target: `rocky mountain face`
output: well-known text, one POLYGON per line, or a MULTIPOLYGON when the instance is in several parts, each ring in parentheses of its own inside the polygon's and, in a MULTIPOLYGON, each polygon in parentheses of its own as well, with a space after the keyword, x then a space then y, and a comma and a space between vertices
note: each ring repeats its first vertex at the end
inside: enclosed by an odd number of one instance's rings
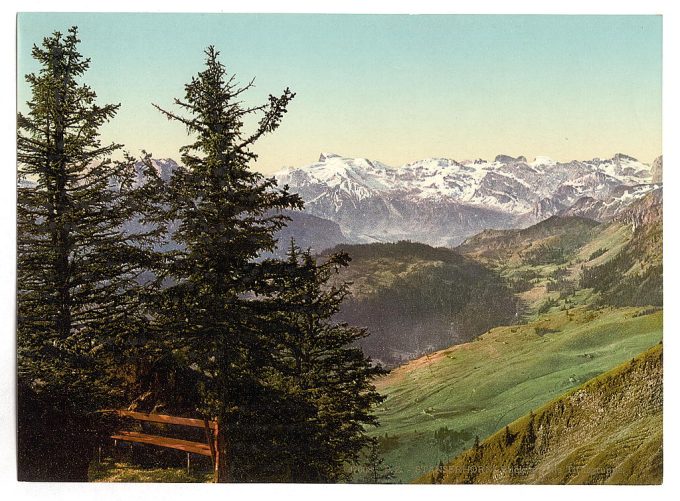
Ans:
POLYGON ((617 214, 614 220, 622 223, 631 225, 634 231, 644 226, 648 226, 654 224, 661 224, 663 219, 663 189, 659 188, 650 192, 645 196, 617 214))
POLYGON ((660 190, 662 185, 653 183, 633 186, 619 186, 613 191, 611 196, 604 199, 596 199, 589 196, 580 198, 576 203, 569 207, 558 212, 558 214, 563 215, 582 216, 602 222, 606 222, 615 219, 629 208, 634 203, 645 198, 649 194, 660 190))
POLYGON ((496 229, 525 227, 556 214, 584 216, 601 221, 613 218, 618 212, 656 187, 651 167, 623 154, 616 154, 613 158, 561 163, 542 156, 529 163, 526 158, 498 155, 492 162, 480 159, 460 162, 450 159, 432 158, 396 167, 363 158, 350 158, 323 152, 318 162, 302 167, 285 168, 274 174, 281 185, 287 184, 306 201, 305 212, 338 223, 345 237, 352 242, 397 241, 403 239, 417 240, 432 245, 455 246, 469 236, 488 228, 496 229))
POLYGON ((663 169, 663 156, 658 156, 655 160, 652 165, 651 170, 652 179, 652 183, 663 183, 663 177, 662 173, 663 169))

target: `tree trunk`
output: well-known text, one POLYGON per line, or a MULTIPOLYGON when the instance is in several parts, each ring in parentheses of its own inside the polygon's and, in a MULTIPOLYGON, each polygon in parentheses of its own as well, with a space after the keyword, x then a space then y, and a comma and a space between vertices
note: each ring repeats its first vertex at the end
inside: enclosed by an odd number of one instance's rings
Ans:
POLYGON ((216 448, 214 470, 214 483, 227 483, 231 481, 229 473, 229 466, 228 462, 229 454, 228 442, 226 434, 226 425, 225 427, 221 418, 218 422, 218 426, 216 432, 216 448))

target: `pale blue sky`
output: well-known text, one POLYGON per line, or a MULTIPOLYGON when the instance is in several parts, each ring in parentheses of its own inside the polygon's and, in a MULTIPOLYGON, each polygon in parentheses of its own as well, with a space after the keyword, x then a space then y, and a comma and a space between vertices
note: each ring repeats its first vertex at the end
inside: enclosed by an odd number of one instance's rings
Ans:
POLYGON ((311 163, 323 151, 375 159, 395 165, 433 156, 462 159, 492 157, 499 153, 528 156, 546 155, 560 160, 600 158, 622 151, 650 163, 661 151, 661 16, 513 16, 379 15, 93 14, 19 14, 18 31, 19 107, 29 97, 22 75, 37 69, 30 57, 30 48, 49 32, 80 26, 81 52, 93 61, 85 80, 97 91, 100 102, 122 102, 118 116, 103 132, 106 139, 121 142, 135 155, 143 148, 159 157, 179 158, 178 147, 188 142, 183 128, 162 118, 150 102, 170 107, 173 97, 183 97, 183 85, 202 67, 203 49, 211 43, 221 51, 224 64, 244 82, 255 76, 257 86, 246 99, 257 104, 288 86, 297 93, 280 129, 257 146, 260 159, 254 167, 269 173, 283 166, 311 163))

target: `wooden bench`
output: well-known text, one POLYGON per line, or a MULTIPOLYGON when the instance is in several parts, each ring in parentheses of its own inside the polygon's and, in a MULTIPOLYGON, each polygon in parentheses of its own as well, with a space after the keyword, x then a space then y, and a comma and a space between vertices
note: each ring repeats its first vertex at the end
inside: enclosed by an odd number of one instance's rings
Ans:
POLYGON ((205 442, 199 442, 132 431, 120 430, 110 436, 113 440, 134 443, 139 443, 183 451, 187 453, 187 468, 190 472, 190 453, 211 457, 216 472, 219 465, 219 451, 217 445, 219 429, 217 421, 180 417, 123 410, 108 411, 121 417, 130 418, 136 421, 200 428, 205 429, 205 442))

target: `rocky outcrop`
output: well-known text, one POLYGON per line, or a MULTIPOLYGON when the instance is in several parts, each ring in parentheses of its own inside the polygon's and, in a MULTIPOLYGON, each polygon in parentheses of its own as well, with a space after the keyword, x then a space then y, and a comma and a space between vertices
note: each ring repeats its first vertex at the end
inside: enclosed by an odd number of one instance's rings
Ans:
POLYGON ((663 183, 663 156, 658 156, 654 161, 651 168, 652 183, 663 183))

